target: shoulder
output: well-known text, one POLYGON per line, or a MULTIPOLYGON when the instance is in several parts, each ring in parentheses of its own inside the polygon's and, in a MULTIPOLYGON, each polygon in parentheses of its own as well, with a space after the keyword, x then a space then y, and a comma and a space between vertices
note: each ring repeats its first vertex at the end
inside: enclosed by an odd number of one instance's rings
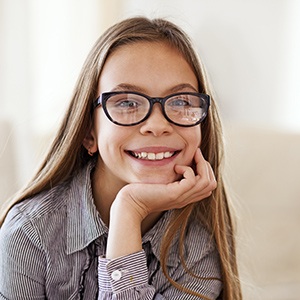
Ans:
POLYGON ((89 189, 91 185, 90 180, 90 176, 91 172, 96 162, 92 161, 78 169, 69 179, 54 186, 51 189, 43 191, 37 194, 30 198, 24 200, 19 203, 15 204, 10 210, 6 218, 6 221, 16 217, 16 215, 20 216, 22 215, 24 219, 36 220, 47 216, 52 215, 58 211, 60 211, 69 204, 70 197, 73 202, 85 195, 87 189, 89 189))
POLYGON ((34 227, 34 224, 48 220, 54 217, 57 212, 63 213, 64 208, 67 197, 68 191, 68 184, 62 184, 55 187, 50 190, 42 192, 32 197, 14 205, 10 210, 6 217, 4 222, 0 230, 0 236, 7 236, 14 235, 21 232, 26 233, 24 232, 32 231, 34 227))
MULTIPOLYGON (((87 178, 90 178, 90 169, 86 167, 75 174, 70 180, 55 186, 49 190, 41 192, 32 197, 14 205, 9 212, 0 230, 0 239, 10 239, 15 240, 18 235, 25 236, 35 243, 38 239, 45 247, 52 247, 56 243, 64 242, 68 236, 67 232, 70 227, 70 216, 75 220, 71 225, 77 224, 85 199, 88 198, 86 191, 90 189, 90 183, 87 178)), ((89 202, 86 206, 91 205, 89 202)), ((89 199, 90 203, 93 200, 89 199)))
POLYGON ((23 220, 24 223, 28 220, 34 221, 54 214, 58 211, 61 211, 66 204, 66 200, 68 199, 69 189, 69 184, 65 183, 57 186, 49 190, 40 193, 30 198, 26 199, 21 202, 14 205, 10 210, 6 218, 4 223, 19 220, 23 220))
POLYGON ((210 248, 214 247, 215 244, 213 234, 209 232, 209 231, 199 220, 195 219, 193 219, 189 224, 187 228, 186 235, 186 242, 190 244, 191 246, 194 245, 198 247, 201 246, 202 250, 205 251, 209 251, 210 248))
POLYGON ((214 237, 212 233, 210 233, 208 229, 198 220, 194 219, 189 225, 185 237, 185 250, 188 262, 189 260, 191 263, 205 259, 211 257, 218 261, 219 256, 214 237))
POLYGON ((60 217, 61 221, 65 219, 66 212, 70 191, 71 180, 57 185, 50 189, 39 193, 14 205, 8 213, 0 230, 0 238, 12 239, 13 240, 20 235, 25 235, 29 238, 35 240, 34 236, 37 235, 41 236, 46 231, 60 226, 57 217, 60 217))
POLYGON ((185 261, 188 267, 199 263, 207 259, 213 259, 218 265, 219 257, 218 250, 216 244, 215 239, 213 235, 203 224, 199 219, 195 218, 191 218, 189 222, 187 227, 183 233, 178 232, 178 235, 173 239, 170 250, 170 257, 168 263, 172 265, 179 263, 181 259, 179 252, 183 250, 185 261), (183 240, 179 235, 183 234, 183 240))

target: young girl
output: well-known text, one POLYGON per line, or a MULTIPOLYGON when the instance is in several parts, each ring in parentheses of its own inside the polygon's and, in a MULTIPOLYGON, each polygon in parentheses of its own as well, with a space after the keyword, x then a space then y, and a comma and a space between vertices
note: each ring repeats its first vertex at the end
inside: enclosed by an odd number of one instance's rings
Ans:
POLYGON ((238 277, 233 227, 220 168, 222 153, 221 127, 216 107, 203 69, 188 38, 183 31, 170 22, 161 19, 131 18, 117 24, 106 31, 95 44, 85 63, 77 83, 71 103, 50 150, 35 177, 11 204, 0 232, 0 299, 224 299, 237 300, 242 299, 238 277))

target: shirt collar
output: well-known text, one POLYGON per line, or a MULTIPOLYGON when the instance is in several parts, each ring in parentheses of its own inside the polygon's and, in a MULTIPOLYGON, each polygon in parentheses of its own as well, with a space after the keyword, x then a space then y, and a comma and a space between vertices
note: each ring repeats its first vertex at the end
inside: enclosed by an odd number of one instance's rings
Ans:
POLYGON ((83 249, 89 245, 94 240, 108 232, 108 228, 101 219, 99 214, 95 206, 92 194, 91 181, 91 173, 95 163, 91 162, 74 177, 70 184, 67 202, 67 249, 66 247, 67 255, 83 249))

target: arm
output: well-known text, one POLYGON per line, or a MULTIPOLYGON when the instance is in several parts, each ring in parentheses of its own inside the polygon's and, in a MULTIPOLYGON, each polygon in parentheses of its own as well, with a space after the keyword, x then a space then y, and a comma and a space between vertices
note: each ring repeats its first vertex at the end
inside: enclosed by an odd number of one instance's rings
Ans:
POLYGON ((18 212, 14 207, 7 217, 5 222, 0 230, 0 299, 20 299, 24 300, 29 299, 45 299, 44 288, 44 279, 45 265, 44 258, 37 234, 32 227, 30 222, 24 218, 18 212))
POLYGON ((106 259, 100 259, 99 264, 99 280, 101 299, 124 299, 128 299, 130 292, 130 299, 154 299, 155 287, 148 285, 146 257, 142 250, 142 242, 141 223, 149 214, 156 213, 171 209, 184 207, 190 203, 198 201, 208 197, 216 186, 216 182, 211 167, 204 159, 199 150, 195 153, 196 171, 196 176, 191 167, 181 166, 177 166, 175 171, 183 176, 182 180, 168 184, 129 184, 122 189, 117 196, 111 208, 109 230, 106 259), (105 298, 105 289, 111 297, 105 298), (130 258, 134 262, 130 264, 130 260, 126 258, 130 258), (142 262, 137 265, 137 261, 142 262))
POLYGON ((208 197, 216 187, 216 181, 211 166, 203 157, 198 148, 195 154, 196 171, 196 175, 191 167, 183 166, 176 166, 175 171, 183 177, 180 181, 167 184, 130 184, 121 189, 111 207, 110 214, 109 232, 106 256, 109 260, 142 250, 142 241, 141 224, 149 215, 172 209, 177 209, 182 208, 191 203, 197 202, 208 197))

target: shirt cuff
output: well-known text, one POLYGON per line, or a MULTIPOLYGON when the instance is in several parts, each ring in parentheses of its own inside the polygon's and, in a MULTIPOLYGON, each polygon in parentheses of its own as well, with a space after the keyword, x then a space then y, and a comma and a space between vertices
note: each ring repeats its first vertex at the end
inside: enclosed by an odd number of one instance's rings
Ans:
POLYGON ((98 266, 98 277, 99 289, 103 291, 117 293, 140 286, 148 284, 148 274, 147 261, 145 253, 142 249, 141 251, 111 260, 101 257, 99 257, 98 266))

